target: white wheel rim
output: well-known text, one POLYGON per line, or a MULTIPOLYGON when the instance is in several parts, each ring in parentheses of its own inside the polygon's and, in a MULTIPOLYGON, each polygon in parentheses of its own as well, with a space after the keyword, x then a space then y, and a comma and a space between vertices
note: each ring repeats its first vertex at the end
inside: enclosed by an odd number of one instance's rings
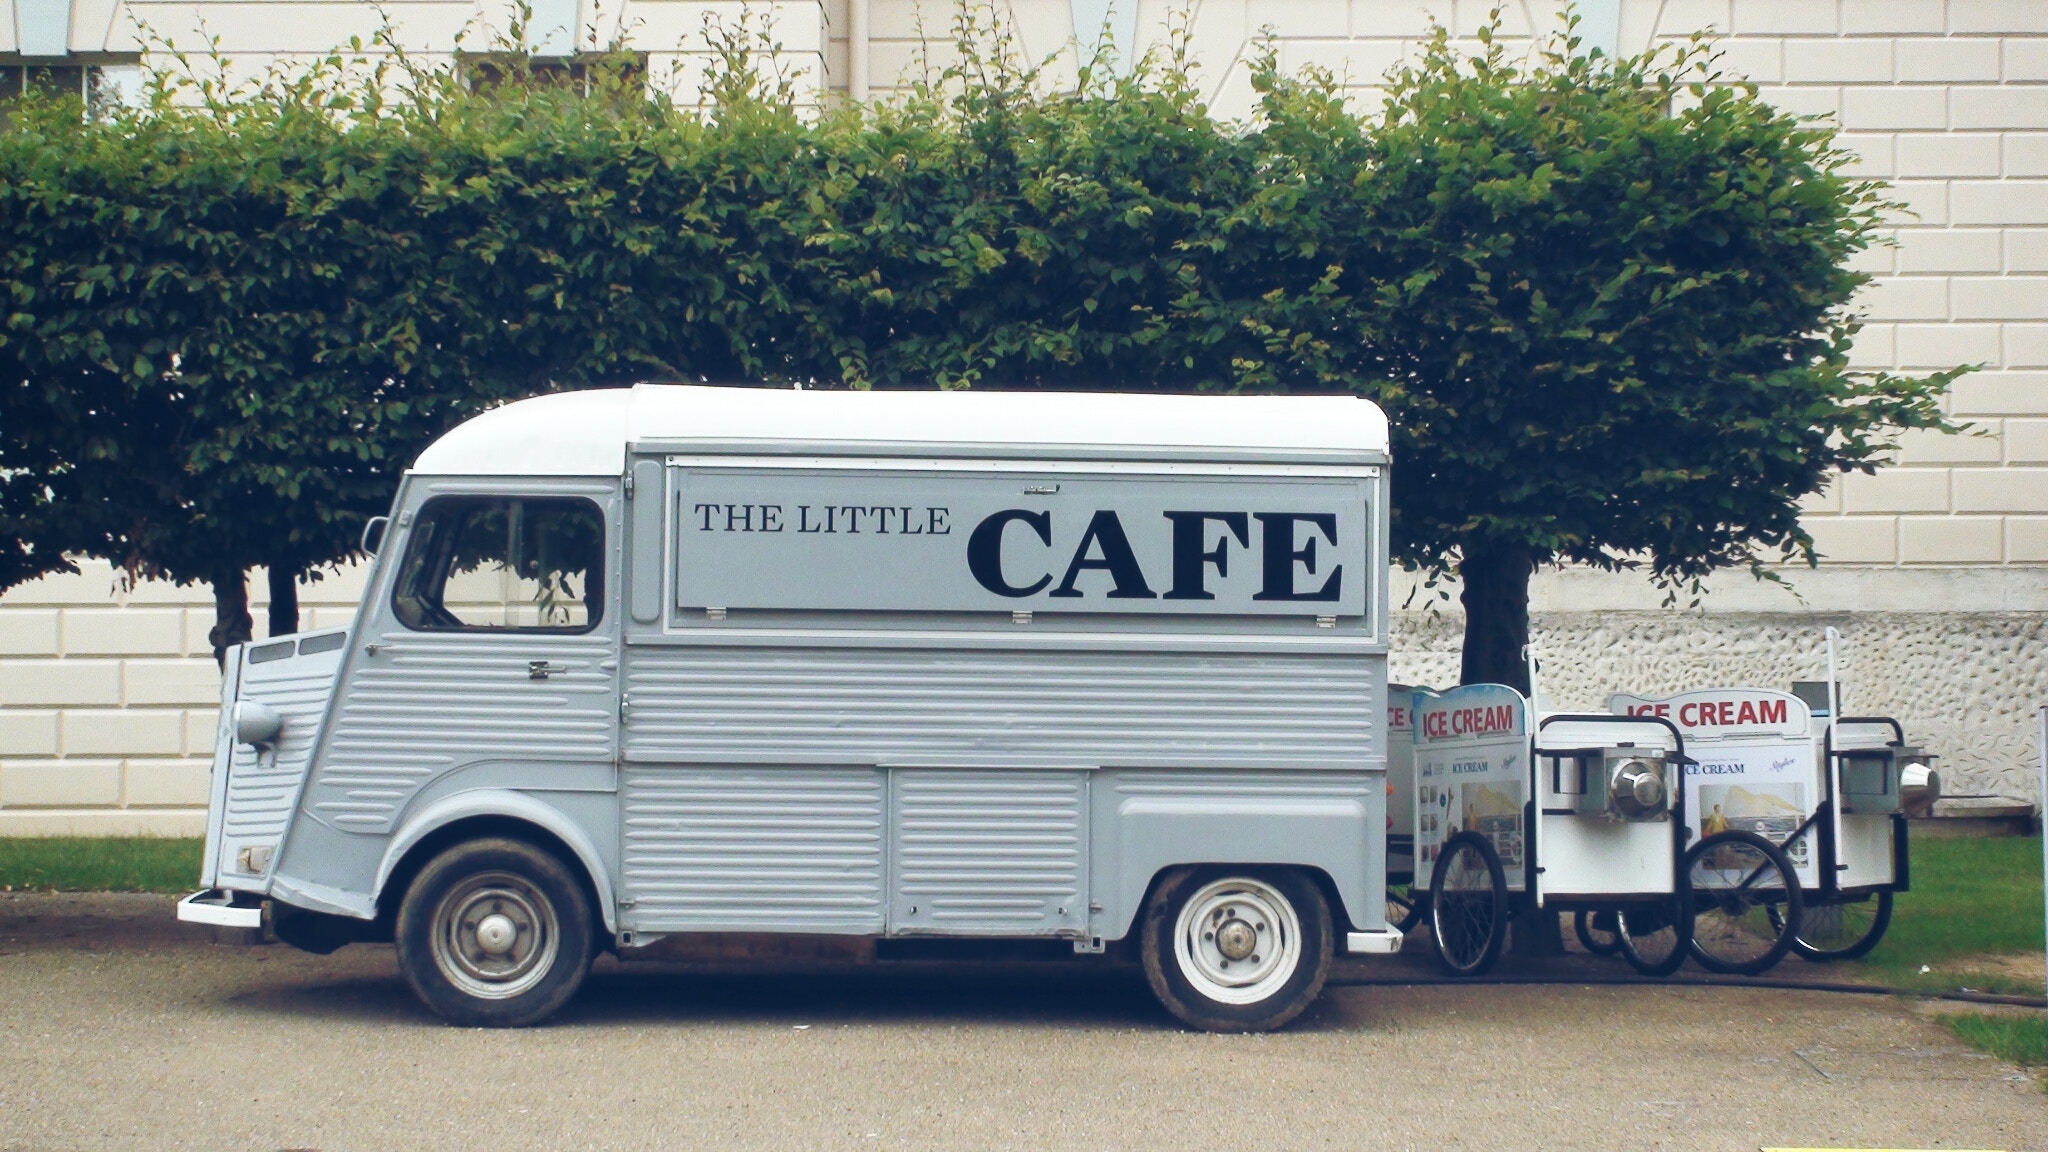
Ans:
POLYGON ((1259 1003, 1278 993, 1296 973, 1301 957, 1301 930, 1298 914, 1290 902, 1272 886, 1249 878, 1230 878, 1209 883, 1182 903, 1174 933, 1175 957, 1181 974, 1203 997, 1222 1004, 1243 1005, 1259 1003))

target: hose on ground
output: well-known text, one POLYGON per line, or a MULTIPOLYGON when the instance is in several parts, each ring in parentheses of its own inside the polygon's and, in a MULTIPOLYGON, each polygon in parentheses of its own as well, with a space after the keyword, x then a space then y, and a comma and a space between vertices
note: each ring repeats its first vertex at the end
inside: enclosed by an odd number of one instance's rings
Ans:
POLYGON ((2048 997, 1991 993, 1963 990, 1944 992, 1861 984, 1739 978, 1696 977, 1679 979, 1632 976, 1529 976, 1507 975, 1468 978, 1413 976, 1376 978, 1370 977, 1331 977, 1325 987, 1544 985, 1694 987, 1733 987, 1894 996, 2048 1009, 2048 997))

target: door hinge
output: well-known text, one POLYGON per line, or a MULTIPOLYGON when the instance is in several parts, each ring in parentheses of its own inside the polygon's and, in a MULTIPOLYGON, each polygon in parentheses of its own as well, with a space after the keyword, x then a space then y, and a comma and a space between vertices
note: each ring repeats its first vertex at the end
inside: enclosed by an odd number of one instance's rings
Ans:
POLYGON ((623 492, 624 496, 627 500, 631 500, 634 496, 635 490, 635 481, 632 473, 629 471, 623 475, 623 492))
POLYGON ((619 699, 618 712, 619 719, 623 722, 629 719, 630 715, 630 699, 626 694, 622 693, 619 699))

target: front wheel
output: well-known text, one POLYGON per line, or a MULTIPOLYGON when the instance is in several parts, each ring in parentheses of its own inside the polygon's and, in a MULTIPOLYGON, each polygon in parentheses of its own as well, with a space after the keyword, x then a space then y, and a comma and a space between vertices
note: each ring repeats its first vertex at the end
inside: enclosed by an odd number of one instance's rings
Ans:
POLYGON ((575 994, 590 966, 595 945, 592 912, 579 877, 556 856, 527 842, 504 838, 486 838, 454 845, 429 862, 407 891, 397 918, 395 937, 400 967, 416 994, 432 1011, 455 1024, 486 1027, 515 1027, 535 1024, 555 1012, 575 994))
POLYGON ((1504 868, 1494 847, 1485 837, 1473 832, 1459 832, 1444 842, 1433 871, 1428 913, 1438 956, 1445 969, 1454 976, 1479 976, 1489 970, 1498 959, 1506 939, 1509 908, 1504 868))
POLYGON ((1280 1028, 1298 1016, 1320 994, 1332 960, 1334 931, 1331 913, 1319 887, 1297 869, 1210 867, 1180 870, 1165 879, 1148 902, 1142 934, 1142 962, 1150 988, 1172 1015, 1193 1028, 1216 1032, 1266 1031, 1280 1028))
POLYGON ((1803 895, 1792 863, 1780 846, 1754 833, 1730 829, 1703 838, 1686 853, 1685 866, 1694 906, 1691 953, 1701 966, 1719 974, 1758 975, 1775 966, 1792 947, 1802 922, 1803 895))

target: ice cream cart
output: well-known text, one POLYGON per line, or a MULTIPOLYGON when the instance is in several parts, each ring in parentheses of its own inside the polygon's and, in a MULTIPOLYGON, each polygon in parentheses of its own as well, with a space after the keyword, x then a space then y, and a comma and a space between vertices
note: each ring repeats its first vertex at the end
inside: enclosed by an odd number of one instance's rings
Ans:
POLYGON ((1610 712, 1627 717, 1655 719, 1675 726, 1685 739, 1689 754, 1680 806, 1684 840, 1694 846, 1685 855, 1686 878, 1693 907, 1692 956, 1710 971, 1755 975, 1773 966, 1792 948, 1806 892, 1817 888, 1824 865, 1802 834, 1824 791, 1811 716, 1803 703, 1788 693, 1746 688, 1721 688, 1688 692, 1662 699, 1620 694, 1609 701, 1610 712))
POLYGON ((1685 760, 1684 740, 1674 725, 1653 717, 1563 714, 1535 719, 1528 700, 1510 686, 1470 685, 1415 700, 1413 741, 1415 772, 1414 870, 1418 906, 1426 907, 1439 957, 1448 972, 1481 975, 1498 959, 1515 906, 1532 906, 1546 913, 1596 910, 1617 918, 1621 950, 1645 973, 1666 974, 1683 962, 1690 929, 1689 889, 1679 882, 1686 843, 1673 811, 1678 795, 1677 767, 1685 760))
POLYGON ((1687 768, 1684 802, 1688 829, 1693 836, 1752 837, 1763 842, 1702 859, 1692 875, 1695 904, 1706 910, 1696 917, 1693 951, 1703 966, 1720 971, 1758 972, 1791 949, 1810 960, 1855 958, 1875 947, 1888 926, 1894 892, 1906 890, 1910 879, 1905 808, 1940 787, 1924 752, 1907 744, 1902 726, 1893 718, 1818 715, 1796 695, 1748 687, 1693 691, 1662 699, 1620 694, 1609 702, 1617 714, 1665 718, 1681 729, 1697 762, 1687 768), (1788 875, 1795 878, 1803 914, 1792 932, 1785 932, 1788 900, 1739 909, 1728 895, 1746 882, 1752 890, 1768 891, 1788 875))

